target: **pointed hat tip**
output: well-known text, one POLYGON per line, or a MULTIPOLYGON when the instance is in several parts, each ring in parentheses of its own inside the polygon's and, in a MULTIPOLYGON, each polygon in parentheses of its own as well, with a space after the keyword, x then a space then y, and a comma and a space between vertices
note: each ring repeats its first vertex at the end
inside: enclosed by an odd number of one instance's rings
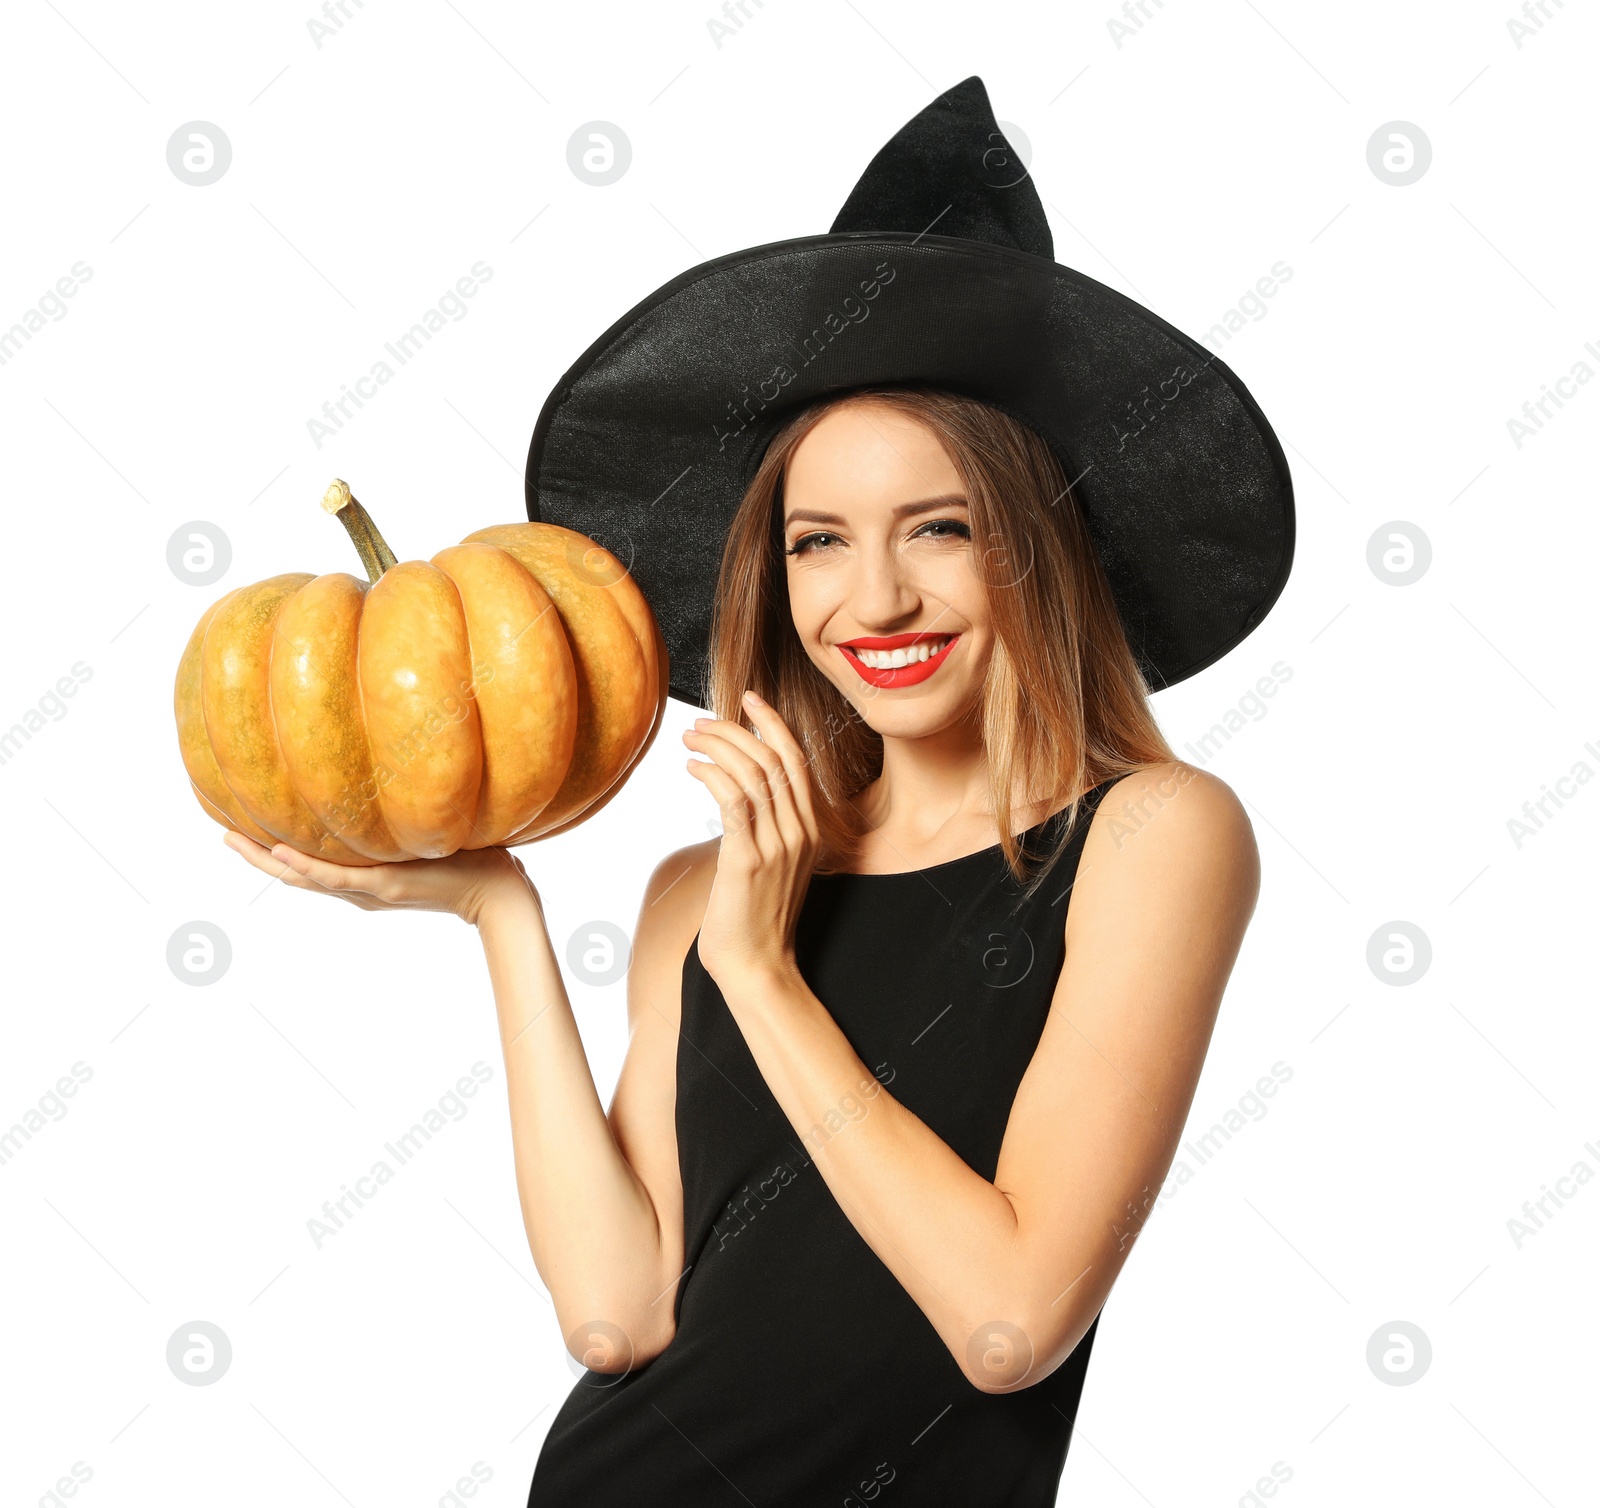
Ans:
POLYGON ((985 241, 1053 260, 1053 237, 1031 177, 998 125, 982 78, 974 73, 942 93, 904 124, 873 157, 830 228, 830 233, 873 232, 910 232, 985 241))

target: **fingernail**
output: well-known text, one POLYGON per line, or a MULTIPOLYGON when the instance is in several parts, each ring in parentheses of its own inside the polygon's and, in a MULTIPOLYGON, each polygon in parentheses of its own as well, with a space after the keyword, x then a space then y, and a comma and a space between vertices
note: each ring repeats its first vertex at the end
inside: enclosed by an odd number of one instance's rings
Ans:
POLYGON ((762 698, 753 690, 746 690, 744 694, 744 700, 750 705, 759 707, 767 705, 762 698))
POLYGON ((702 727, 709 723, 711 719, 705 717, 695 718, 693 725, 696 729, 702 727))

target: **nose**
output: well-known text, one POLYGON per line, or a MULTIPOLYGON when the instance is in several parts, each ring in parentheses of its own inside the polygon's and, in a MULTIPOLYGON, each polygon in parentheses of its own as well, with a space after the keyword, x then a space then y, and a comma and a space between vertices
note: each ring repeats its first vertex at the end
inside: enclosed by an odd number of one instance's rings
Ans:
POLYGON ((857 556, 858 566, 849 604, 852 616, 865 628, 890 630, 914 615, 921 604, 920 592, 893 549, 886 542, 873 548, 863 548, 857 556))

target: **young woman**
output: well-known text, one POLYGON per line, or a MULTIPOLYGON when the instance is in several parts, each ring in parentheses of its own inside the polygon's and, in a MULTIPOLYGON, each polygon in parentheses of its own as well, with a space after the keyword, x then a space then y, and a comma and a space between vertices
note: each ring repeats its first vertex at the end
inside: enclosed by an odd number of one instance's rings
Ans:
POLYGON ((449 910, 479 929, 500 1020, 519 1189, 529 1243, 573 1354, 589 1366, 549 1429, 529 1503, 1053 1503, 1099 1314, 1171 1163, 1258 886, 1257 852, 1242 806, 1219 780, 1175 762, 1157 727, 1108 582, 1055 453, 1030 427, 969 396, 903 384, 867 386, 811 402, 776 432, 726 534, 710 649, 714 715, 684 734, 689 772, 717 801, 724 835, 663 859, 642 898, 628 981, 630 1044, 608 1113, 597 1093, 547 932, 537 886, 503 849, 351 870, 229 834, 227 842, 261 870, 367 908, 449 910))

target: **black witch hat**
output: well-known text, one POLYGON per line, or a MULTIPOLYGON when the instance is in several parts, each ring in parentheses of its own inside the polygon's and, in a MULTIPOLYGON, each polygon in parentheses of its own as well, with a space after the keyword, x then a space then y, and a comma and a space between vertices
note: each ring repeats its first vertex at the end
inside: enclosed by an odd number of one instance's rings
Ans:
POLYGON ((584 351, 547 398, 533 434, 524 482, 529 517, 581 530, 626 562, 656 613, 672 657, 671 695, 701 707, 714 591, 728 526, 774 432, 794 411, 821 395, 878 383, 917 382, 976 397, 1035 429, 1055 451, 1085 516, 1135 654, 1152 690, 1172 685, 1211 664, 1257 627, 1280 593, 1291 565, 1294 531, 1292 485, 1283 450, 1245 385, 1212 353, 1131 299, 1053 260, 1053 240, 1033 182, 999 129, 980 78, 970 76, 911 119, 873 158, 828 232, 737 251, 688 269, 637 304, 584 351))

